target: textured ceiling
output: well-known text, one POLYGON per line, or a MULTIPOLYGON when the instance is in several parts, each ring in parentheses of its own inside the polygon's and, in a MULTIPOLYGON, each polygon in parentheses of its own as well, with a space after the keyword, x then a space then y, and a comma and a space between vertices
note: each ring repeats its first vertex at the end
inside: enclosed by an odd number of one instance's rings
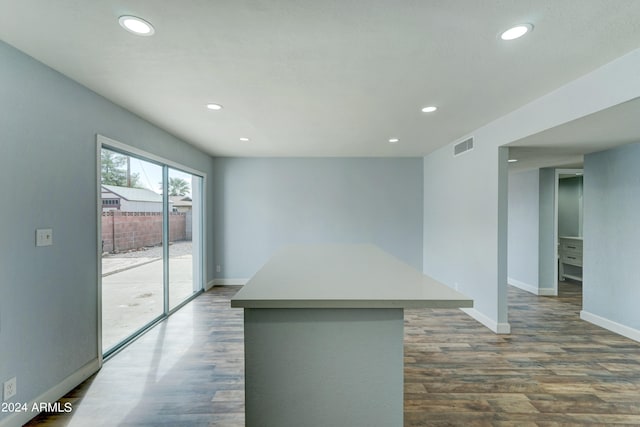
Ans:
POLYGON ((257 156, 421 156, 638 47, 640 0, 550 0, 346 1, 328 0, 270 1, 144 0, 132 1, 42 0, 0 0, 0 39, 12 45, 138 115, 214 155, 257 156), (152 22, 157 32, 151 37, 138 37, 123 30, 118 23, 119 15, 134 14, 152 22), (500 31, 520 22, 533 22, 535 31, 521 39, 505 43, 496 36, 500 31), (209 101, 224 105, 224 110, 213 112, 204 107, 209 101), (426 115, 419 108, 434 104, 440 110, 426 115), (386 142, 391 136, 401 139, 396 145, 386 142), (251 142, 240 142, 239 137, 250 137, 251 142))

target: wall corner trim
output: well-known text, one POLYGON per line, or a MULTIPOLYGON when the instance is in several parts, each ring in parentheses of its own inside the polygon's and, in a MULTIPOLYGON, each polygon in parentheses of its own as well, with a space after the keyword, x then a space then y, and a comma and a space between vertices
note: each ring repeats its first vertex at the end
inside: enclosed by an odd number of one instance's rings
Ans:
POLYGON ((496 322, 474 308, 461 308, 462 311, 482 324, 488 328, 492 331, 497 334, 510 334, 511 332, 510 324, 505 322, 506 323, 500 323, 496 322))
POLYGON ((515 279, 508 277, 508 284, 538 296, 556 296, 557 294, 555 289, 551 288, 540 288, 537 286, 528 284, 515 279))
POLYGON ((581 309, 580 316, 581 319, 600 327, 638 342, 640 342, 640 330, 632 328, 597 315, 581 309))
POLYGON ((508 277, 507 282, 510 285, 518 288, 533 294, 538 295, 538 286, 533 285, 508 277))
MULTIPOLYGON (((36 398, 26 404, 29 409, 42 402, 55 402, 95 373, 100 369, 100 360, 96 358, 79 369, 64 379, 58 384, 46 391, 36 398)), ((9 427, 22 426, 40 413, 38 412, 33 412, 29 410, 25 412, 16 412, 6 418, 0 420, 0 427, 9 427)))

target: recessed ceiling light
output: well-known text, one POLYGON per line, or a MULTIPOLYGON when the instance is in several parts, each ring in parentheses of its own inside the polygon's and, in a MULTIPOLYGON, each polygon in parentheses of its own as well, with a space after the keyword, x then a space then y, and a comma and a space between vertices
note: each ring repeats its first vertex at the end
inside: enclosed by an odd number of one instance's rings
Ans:
POLYGON ((533 25, 528 23, 520 24, 508 29, 500 34, 500 39, 507 41, 516 39, 521 37, 533 30, 533 25))
POLYGON ((210 103, 206 105, 207 108, 211 110, 221 110, 223 108, 222 105, 217 104, 213 103, 210 103))
POLYGON ((250 139, 246 137, 240 137, 239 140, 245 142, 251 141, 250 140, 250 139))
POLYGON ((148 22, 138 17, 128 15, 124 15, 119 17, 119 22, 122 27, 126 30, 134 34, 144 36, 150 36, 154 34, 155 30, 153 26, 148 22))
POLYGON ((519 161, 516 159, 509 159, 508 161, 509 163, 513 163, 519 161))
POLYGON ((437 110, 437 107, 435 106, 429 106, 422 108, 421 112, 428 113, 433 112, 437 110))
POLYGON ((398 142, 399 142, 399 138, 391 138, 387 141, 390 141, 388 142, 394 144, 398 142))

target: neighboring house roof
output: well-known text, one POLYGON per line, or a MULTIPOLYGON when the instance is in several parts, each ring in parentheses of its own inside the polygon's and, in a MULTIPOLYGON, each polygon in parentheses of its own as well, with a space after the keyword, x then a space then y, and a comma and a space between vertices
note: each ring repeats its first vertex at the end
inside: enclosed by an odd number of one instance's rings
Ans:
POLYGON ((176 207, 191 207, 192 205, 192 199, 187 196, 169 196, 170 201, 173 202, 173 206, 176 207))
POLYGON ((162 202, 162 195, 154 192, 150 190, 141 188, 135 188, 115 186, 111 185, 102 185, 102 188, 124 199, 129 201, 148 202, 162 202))

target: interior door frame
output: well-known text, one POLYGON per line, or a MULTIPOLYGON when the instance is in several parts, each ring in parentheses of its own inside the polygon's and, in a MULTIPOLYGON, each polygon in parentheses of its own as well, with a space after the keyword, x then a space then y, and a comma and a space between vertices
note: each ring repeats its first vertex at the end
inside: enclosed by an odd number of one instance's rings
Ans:
POLYGON ((559 270, 558 267, 558 250, 559 236, 558 227, 559 221, 558 217, 559 213, 559 189, 560 175, 571 174, 584 174, 584 168, 561 168, 559 169, 555 169, 554 190, 554 215, 553 219, 554 225, 554 265, 554 287, 555 293, 553 294, 557 297, 558 293, 559 270))
MULTIPOLYGON (((199 279, 201 292, 206 289, 206 238, 206 220, 205 222, 206 202, 207 174, 203 172, 102 135, 97 133, 96 138, 96 211, 97 225, 96 230, 97 242, 96 247, 97 281, 97 348, 99 368, 104 362, 102 343, 102 248, 100 243, 102 239, 102 229, 101 220, 102 216, 101 177, 101 148, 112 149, 127 155, 131 155, 163 166, 163 190, 166 194, 167 184, 168 167, 201 177, 201 184, 200 195, 201 199, 199 216, 201 236, 198 250, 201 254, 199 279)), ((165 319, 197 295, 196 293, 173 309, 168 311, 168 244, 168 197, 163 197, 163 271, 164 307, 163 315, 135 333, 139 336, 160 321, 165 319)), ((134 341, 134 337, 127 341, 134 341)), ((119 351, 118 349, 108 357, 119 351)))

